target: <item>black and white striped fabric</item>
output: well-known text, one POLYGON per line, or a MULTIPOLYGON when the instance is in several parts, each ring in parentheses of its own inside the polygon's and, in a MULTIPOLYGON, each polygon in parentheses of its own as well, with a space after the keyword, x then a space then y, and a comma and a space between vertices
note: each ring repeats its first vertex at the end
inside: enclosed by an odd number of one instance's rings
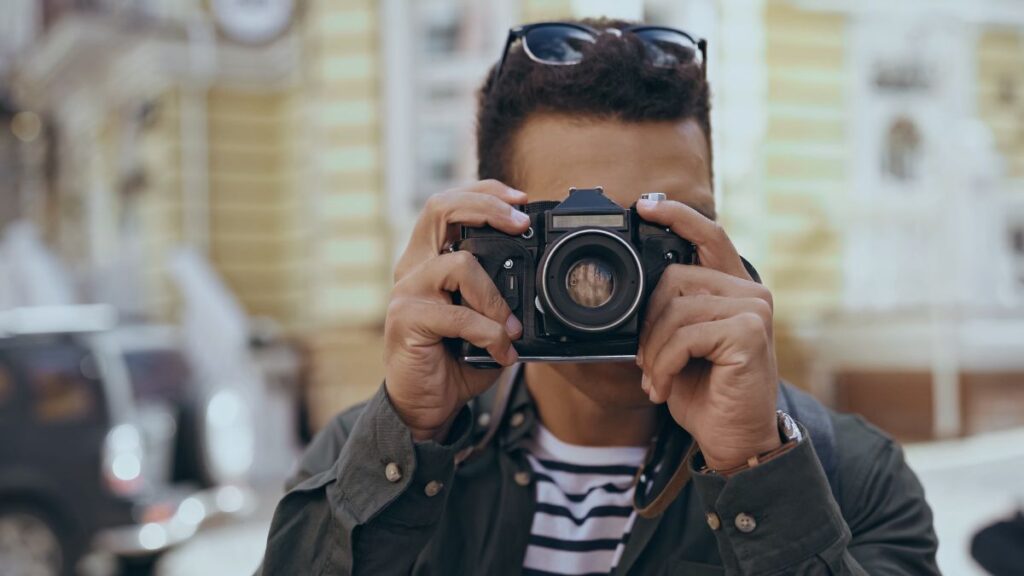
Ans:
POLYGON ((644 460, 646 447, 585 447, 568 444, 559 440, 539 423, 526 443, 527 455, 534 473, 537 502, 522 574, 528 576, 608 574, 618 562, 635 520, 635 514, 632 504, 634 475, 644 460))

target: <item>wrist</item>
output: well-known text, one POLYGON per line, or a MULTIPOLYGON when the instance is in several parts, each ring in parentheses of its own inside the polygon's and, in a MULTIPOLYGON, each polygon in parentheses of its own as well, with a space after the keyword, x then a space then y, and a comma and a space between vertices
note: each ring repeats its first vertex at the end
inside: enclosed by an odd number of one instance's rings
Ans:
POLYGON ((416 442, 427 442, 432 441, 440 444, 444 444, 451 429, 453 418, 449 418, 446 422, 439 427, 424 429, 415 428, 407 425, 413 440, 416 442))
POLYGON ((389 401, 395 413, 408 430, 414 442, 424 442, 433 441, 443 444, 449 433, 456 417, 461 407, 454 409, 449 415, 438 423, 439 411, 435 409, 427 410, 413 406, 409 406, 388 389, 388 383, 385 379, 384 387, 388 394, 389 401), (424 417, 424 413, 428 413, 430 417, 424 417))
POLYGON ((708 469, 715 470, 728 470, 744 464, 751 458, 776 450, 783 444, 777 425, 773 421, 772 425, 759 434, 752 435, 747 439, 734 441, 729 446, 713 443, 706 444, 698 442, 704 462, 708 469))

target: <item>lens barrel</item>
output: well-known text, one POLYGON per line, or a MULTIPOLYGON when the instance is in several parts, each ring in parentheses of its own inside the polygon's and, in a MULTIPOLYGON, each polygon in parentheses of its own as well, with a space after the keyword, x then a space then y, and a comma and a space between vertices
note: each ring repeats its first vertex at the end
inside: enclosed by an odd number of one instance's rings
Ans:
POLYGON ((586 333, 601 333, 616 329, 631 318, 640 305, 644 289, 644 276, 640 258, 633 246, 617 234, 598 228, 583 228, 560 238, 544 252, 537 273, 540 299, 545 312, 550 314, 567 327, 586 333))

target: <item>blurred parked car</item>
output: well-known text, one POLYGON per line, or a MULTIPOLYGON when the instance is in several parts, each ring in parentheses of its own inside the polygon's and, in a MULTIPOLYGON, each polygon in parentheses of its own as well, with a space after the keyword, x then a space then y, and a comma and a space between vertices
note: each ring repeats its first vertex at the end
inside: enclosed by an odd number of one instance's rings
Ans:
POLYGON ((110 558, 137 565, 149 562, 162 552, 192 537, 205 524, 248 512, 253 497, 244 480, 253 461, 254 439, 252 419, 242 392, 230 386, 196 382, 169 329, 154 327, 115 328, 113 310, 103 306, 74 306, 0 311, 0 566, 4 575, 72 575, 81 559, 110 558))

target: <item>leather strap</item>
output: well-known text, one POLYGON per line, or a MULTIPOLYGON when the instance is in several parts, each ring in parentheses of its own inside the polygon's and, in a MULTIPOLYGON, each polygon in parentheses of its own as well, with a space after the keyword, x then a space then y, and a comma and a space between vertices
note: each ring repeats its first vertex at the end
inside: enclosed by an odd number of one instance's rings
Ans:
POLYGON ((455 457, 455 463, 456 467, 482 451, 488 446, 496 434, 501 425, 511 397, 513 390, 521 369, 521 363, 517 363, 504 369, 501 373, 493 386, 495 390, 490 413, 491 417, 484 435, 478 442, 461 450, 455 457))
POLYGON ((647 488, 640 480, 645 474, 646 463, 640 467, 634 479, 634 508, 641 517, 649 519, 654 518, 662 514, 672 503, 691 478, 689 463, 691 459, 699 449, 696 442, 691 442, 690 447, 684 457, 680 460, 676 469, 665 487, 656 495, 654 499, 645 505, 640 505, 641 491, 647 488))

